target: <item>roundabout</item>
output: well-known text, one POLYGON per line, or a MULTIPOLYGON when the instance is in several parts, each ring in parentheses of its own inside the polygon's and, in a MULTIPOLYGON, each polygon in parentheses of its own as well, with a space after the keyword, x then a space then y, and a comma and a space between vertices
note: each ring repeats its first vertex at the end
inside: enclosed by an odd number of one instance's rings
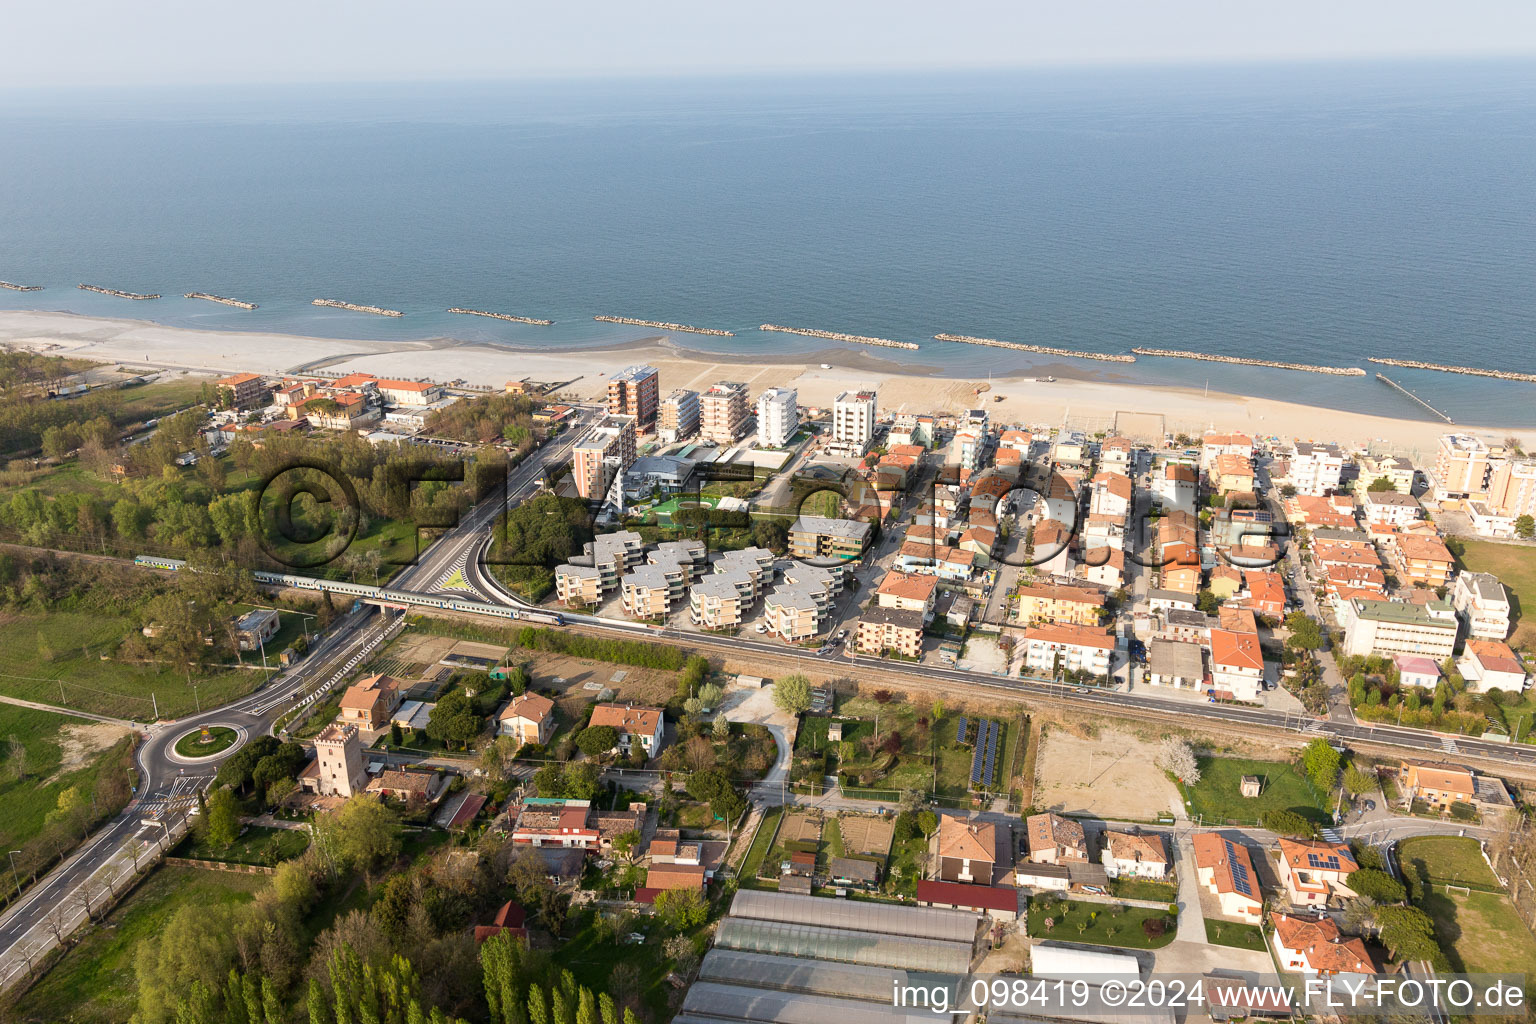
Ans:
POLYGON ((245 730, 237 727, 210 725, 190 730, 176 739, 167 753, 172 760, 184 763, 200 762, 228 752, 245 740, 245 730))

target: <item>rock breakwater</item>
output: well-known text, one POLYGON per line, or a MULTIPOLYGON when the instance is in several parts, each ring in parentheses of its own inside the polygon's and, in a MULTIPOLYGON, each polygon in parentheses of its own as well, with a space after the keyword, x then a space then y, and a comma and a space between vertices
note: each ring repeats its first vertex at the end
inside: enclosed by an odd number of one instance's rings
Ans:
POLYGON ((735 336, 733 331, 698 327, 671 322, 657 321, 635 318, 606 315, 597 315, 592 318, 596 321, 648 327, 670 331, 676 331, 715 336, 735 336))
POLYGON ((1136 354, 1148 356, 1189 359, 1193 360, 1265 367, 1338 376, 1366 376, 1366 370, 1356 367, 1338 367, 1218 355, 1184 350, 1172 350, 1136 347, 1131 350, 1136 354))
POLYGON ((534 325, 552 325, 554 321, 546 319, 539 319, 481 310, 456 307, 448 309, 448 312, 457 314, 472 315, 534 325))
POLYGON ((909 350, 916 350, 920 347, 914 343, 814 329, 797 328, 772 324, 762 324, 759 329, 765 331, 787 333, 854 344, 909 350))
POLYGON ((403 317, 403 312, 376 306, 356 304, 332 299, 314 299, 311 304, 321 306, 390 317, 403 317))
POLYGON ((1029 352, 1047 355, 1111 362, 1129 363, 1135 361, 1134 356, 1123 354, 1093 352, 1024 343, 1010 342, 987 338, 950 334, 939 334, 934 336, 936 340, 1029 352))

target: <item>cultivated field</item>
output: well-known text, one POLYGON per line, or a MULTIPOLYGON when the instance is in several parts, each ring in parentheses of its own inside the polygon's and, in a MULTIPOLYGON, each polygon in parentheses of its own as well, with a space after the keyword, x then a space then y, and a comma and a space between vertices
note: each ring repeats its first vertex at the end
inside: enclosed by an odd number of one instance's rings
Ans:
POLYGON ((1047 728, 1038 757, 1033 803, 1037 807, 1068 813, 1090 814, 1109 819, 1151 819, 1179 808, 1178 789, 1153 765, 1157 745, 1128 732, 1106 730, 1093 737, 1078 736, 1058 725, 1047 728))
POLYGON ((885 857, 889 852, 894 832, 893 819, 860 815, 844 814, 838 818, 844 850, 847 854, 885 857))

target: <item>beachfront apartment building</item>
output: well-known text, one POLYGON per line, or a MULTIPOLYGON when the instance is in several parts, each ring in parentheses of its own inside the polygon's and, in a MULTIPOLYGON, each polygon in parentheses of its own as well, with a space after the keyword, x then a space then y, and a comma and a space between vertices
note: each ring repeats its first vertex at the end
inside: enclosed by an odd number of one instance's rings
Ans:
POLYGON ((1161 472, 1153 474, 1151 488, 1154 498, 1163 509, 1180 511, 1193 515, 1196 508, 1198 492, 1198 473, 1192 465, 1170 462, 1164 465, 1161 472))
POLYGON ((229 392, 232 408, 238 411, 261 407, 267 404, 270 393, 263 376, 253 373, 239 373, 221 379, 216 382, 216 387, 229 392))
POLYGON ((1516 521, 1523 516, 1536 516, 1536 460, 1501 458, 1494 460, 1490 471, 1488 489, 1485 498, 1468 500, 1465 504, 1475 532, 1483 536, 1510 538, 1515 536, 1516 521))
POLYGON ((1446 434, 1439 438, 1432 482, 1432 493, 1436 501, 1458 500, 1482 495, 1486 492, 1490 471, 1490 447, 1475 436, 1464 434, 1446 434))
POLYGON ((789 553, 794 559, 848 562, 858 559, 863 552, 872 531, 871 523, 859 520, 837 519, 812 515, 802 515, 795 520, 789 531, 789 553))
POLYGON ((579 496, 589 501, 600 501, 606 497, 613 482, 623 476, 636 459, 636 421, 633 416, 608 414, 598 420, 576 444, 573 449, 572 473, 579 496))
POLYGON ((1297 493, 1308 495, 1320 495, 1339 488, 1345 458, 1340 448, 1333 443, 1295 442, 1289 455, 1289 478, 1297 493))
POLYGON ((876 392, 871 390, 841 392, 834 400, 833 409, 832 438, 835 445, 862 454, 871 443, 876 419, 876 392))
POLYGON ((1226 432, 1208 431, 1203 435, 1199 455, 1201 470, 1210 474, 1216 459, 1224 455, 1236 455, 1251 460, 1254 454, 1254 442, 1252 436, 1237 432, 1226 432))
POLYGON ((699 430, 700 416, 700 397, 698 392, 687 389, 675 389, 659 405, 657 424, 657 440, 664 444, 671 444, 691 437, 699 430))
POLYGON ((634 417, 638 431, 646 431, 656 422, 659 400, 659 372, 655 367, 647 365, 634 365, 623 370, 607 382, 607 399, 608 411, 610 415, 634 417))
POLYGON ((1467 636, 1480 639, 1502 640, 1508 635, 1511 624, 1511 604, 1507 591, 1493 574, 1465 572, 1457 576, 1450 595, 1452 607, 1457 611, 1467 636))
POLYGON ((1353 598, 1340 604, 1340 617, 1345 629, 1344 654, 1349 655, 1392 654, 1416 654, 1442 661, 1453 654, 1459 629, 1456 613, 1448 603, 1434 600, 1421 604, 1372 599, 1353 598))
POLYGON ((1368 456, 1359 458, 1360 472, 1355 485, 1356 492, 1362 498, 1372 483, 1383 478, 1390 481, 1395 491, 1405 494, 1411 493, 1417 474, 1416 469, 1411 461, 1406 457, 1394 455, 1368 456))
POLYGON ((699 395, 700 419, 700 436, 721 446, 734 445, 745 432, 750 413, 748 398, 748 385, 741 382, 722 381, 712 385, 699 395))
POLYGON ((1424 510, 1418 499, 1407 493, 1394 490, 1382 491, 1366 491, 1361 499, 1360 506, 1367 523, 1377 525, 1402 526, 1424 518, 1424 510))
POLYGON ((785 448, 798 429, 799 421, 796 389, 773 387, 762 392, 757 402, 757 430, 759 446, 769 448, 785 448))

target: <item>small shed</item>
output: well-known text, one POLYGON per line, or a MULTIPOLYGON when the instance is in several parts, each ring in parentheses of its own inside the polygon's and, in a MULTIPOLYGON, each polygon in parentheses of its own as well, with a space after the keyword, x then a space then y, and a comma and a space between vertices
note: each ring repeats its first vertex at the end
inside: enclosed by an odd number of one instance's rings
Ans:
POLYGON ((1245 798, 1256 798, 1261 795, 1262 787, 1262 779, 1256 775, 1243 775, 1240 782, 1240 793, 1245 798))
POLYGON ((831 742, 840 742, 843 738, 843 722, 840 720, 829 722, 827 729, 827 739, 831 742))

